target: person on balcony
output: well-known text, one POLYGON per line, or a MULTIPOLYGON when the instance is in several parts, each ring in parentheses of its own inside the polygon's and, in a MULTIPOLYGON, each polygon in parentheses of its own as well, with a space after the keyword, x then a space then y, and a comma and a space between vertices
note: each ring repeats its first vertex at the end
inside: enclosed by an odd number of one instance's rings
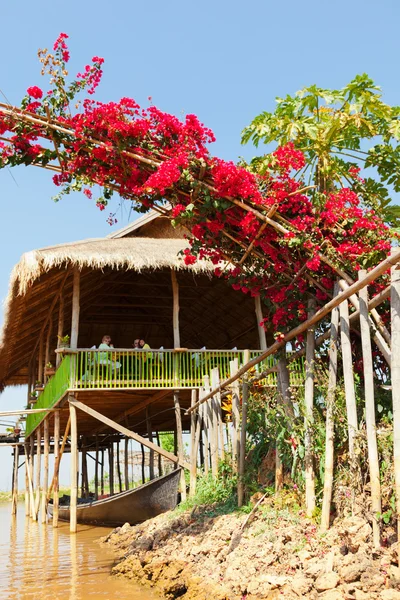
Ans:
POLYGON ((98 350, 103 351, 98 353, 98 364, 103 365, 110 366, 112 370, 119 369, 121 365, 118 361, 112 359, 114 358, 112 353, 106 352, 114 348, 111 337, 110 335, 103 336, 101 344, 99 346, 98 350))

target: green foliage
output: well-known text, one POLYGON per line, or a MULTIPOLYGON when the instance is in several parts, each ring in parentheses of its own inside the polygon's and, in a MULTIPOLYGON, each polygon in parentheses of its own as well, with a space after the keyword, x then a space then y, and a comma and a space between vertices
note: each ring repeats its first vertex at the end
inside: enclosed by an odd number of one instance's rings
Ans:
POLYGON ((209 514, 222 514, 233 511, 237 509, 237 495, 236 491, 237 481, 236 477, 232 473, 230 467, 224 463, 220 463, 220 468, 218 477, 214 480, 211 474, 200 476, 197 481, 195 496, 189 498, 178 506, 178 513, 198 506, 210 506, 209 514))
MULTIPOLYGON (((302 89, 294 95, 276 99, 277 106, 274 112, 262 112, 242 132, 242 143, 253 142, 256 147, 261 143, 279 145, 291 142, 305 154, 307 164, 301 175, 303 179, 308 170, 309 183, 315 185, 314 203, 319 193, 328 193, 337 187, 349 187, 359 194, 366 206, 374 208, 387 224, 397 228, 400 223, 400 207, 390 204, 389 187, 400 192, 400 107, 392 107, 383 102, 380 89, 366 73, 357 76, 340 90, 323 89, 313 85, 302 89), (373 168, 374 176, 361 179, 357 174, 357 168, 373 168)), ((273 155, 254 158, 249 167, 256 172, 266 172, 273 162, 273 155)))

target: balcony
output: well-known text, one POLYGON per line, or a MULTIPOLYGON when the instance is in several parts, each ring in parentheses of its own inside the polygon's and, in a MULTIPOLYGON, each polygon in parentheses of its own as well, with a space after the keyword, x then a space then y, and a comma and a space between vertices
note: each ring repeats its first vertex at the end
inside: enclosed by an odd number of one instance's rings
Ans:
MULTIPOLYGON (((227 379, 231 372, 231 362, 237 359, 239 368, 244 362, 244 350, 204 350, 200 349, 150 350, 114 349, 109 351, 88 349, 68 350, 64 351, 61 363, 53 377, 51 377, 38 397, 35 408, 52 408, 69 392, 81 392, 97 390, 105 392, 127 390, 193 389, 202 387, 206 376, 211 377, 211 371, 217 367, 221 381, 227 379)), ((292 386, 302 385, 304 378, 304 360, 300 358, 290 364, 290 382, 292 386)), ((30 435, 44 417, 45 412, 28 415, 26 426, 26 436, 30 435)), ((274 367, 276 359, 271 356, 256 366, 256 373, 274 367)), ((259 383, 269 387, 276 386, 276 372, 271 372, 259 383)), ((254 358, 261 354, 261 350, 252 350, 249 357, 254 358)))

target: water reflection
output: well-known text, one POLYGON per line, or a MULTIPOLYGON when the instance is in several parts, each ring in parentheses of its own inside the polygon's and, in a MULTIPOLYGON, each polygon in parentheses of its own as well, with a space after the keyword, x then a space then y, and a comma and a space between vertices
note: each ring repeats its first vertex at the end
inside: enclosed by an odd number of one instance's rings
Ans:
POLYGON ((111 577, 109 573, 115 557, 95 541, 100 537, 108 533, 109 529, 86 526, 79 526, 78 535, 69 535, 69 524, 60 524, 59 529, 53 529, 51 523, 47 525, 25 517, 23 504, 18 504, 18 515, 13 517, 11 513, 11 506, 7 504, 0 504, 0 598, 12 600, 39 599, 61 599, 80 600, 100 598, 107 599, 153 600, 154 596, 150 592, 138 588, 125 581, 111 577))

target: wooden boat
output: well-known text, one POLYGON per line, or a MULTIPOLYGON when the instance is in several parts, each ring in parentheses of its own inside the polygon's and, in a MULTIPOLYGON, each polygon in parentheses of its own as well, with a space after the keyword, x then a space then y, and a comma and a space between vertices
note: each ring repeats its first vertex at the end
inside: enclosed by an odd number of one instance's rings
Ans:
MULTIPOLYGON (((127 522, 131 524, 139 523, 175 508, 177 503, 179 482, 181 474, 181 468, 168 474, 133 489, 102 499, 84 502, 80 501, 77 507, 77 522, 87 524, 118 526, 127 522)), ((70 521, 70 507, 59 504, 59 520, 70 521)), ((53 505, 49 503, 49 514, 53 515, 53 505)))

